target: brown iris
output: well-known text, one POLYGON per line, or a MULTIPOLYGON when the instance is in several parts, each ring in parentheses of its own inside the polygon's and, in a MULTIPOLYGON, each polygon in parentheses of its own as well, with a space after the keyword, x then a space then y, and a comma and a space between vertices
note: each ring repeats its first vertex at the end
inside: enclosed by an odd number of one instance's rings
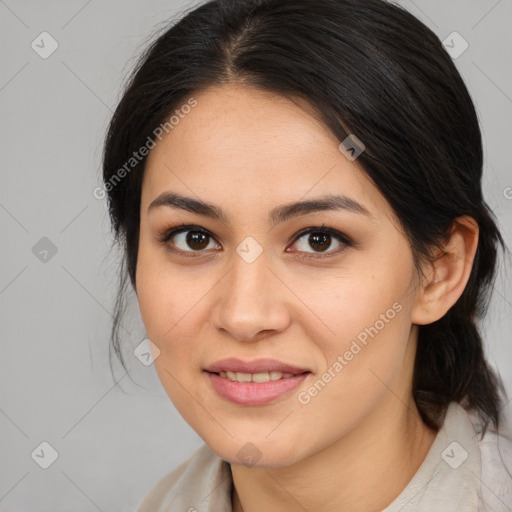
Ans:
POLYGON ((311 247, 322 252, 328 249, 330 245, 330 235, 326 234, 318 233, 314 233, 309 236, 308 241, 310 243, 311 247))
POLYGON ((189 231, 186 237, 186 241, 189 246, 195 250, 200 250, 205 248, 208 244, 208 240, 209 236, 203 233, 195 231, 189 231))

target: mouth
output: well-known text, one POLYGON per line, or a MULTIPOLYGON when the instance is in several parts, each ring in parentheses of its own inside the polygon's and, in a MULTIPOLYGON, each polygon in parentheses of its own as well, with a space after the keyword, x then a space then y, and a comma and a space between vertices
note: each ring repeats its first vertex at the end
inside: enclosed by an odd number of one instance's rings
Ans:
POLYGON ((204 369, 211 373, 226 373, 225 377, 229 378, 229 374, 239 374, 262 375, 269 374, 270 380, 277 380, 276 375, 280 373, 286 376, 287 374, 296 375, 311 371, 309 369, 297 366, 273 359, 260 359, 249 361, 245 361, 235 358, 230 358, 217 361, 204 369), (274 379, 271 378, 271 374, 274 374, 274 379))
POLYGON ((290 378, 296 375, 292 373, 285 373, 278 371, 263 372, 253 373, 239 372, 227 371, 222 371, 220 372, 212 372, 223 378, 227 378, 231 381, 238 382, 255 382, 260 383, 277 380, 290 378))
POLYGON ((205 371, 213 388, 222 398, 239 405, 262 405, 270 403, 296 389, 312 372, 309 370, 271 359, 248 361, 243 361, 236 359, 226 359, 209 366, 205 371))

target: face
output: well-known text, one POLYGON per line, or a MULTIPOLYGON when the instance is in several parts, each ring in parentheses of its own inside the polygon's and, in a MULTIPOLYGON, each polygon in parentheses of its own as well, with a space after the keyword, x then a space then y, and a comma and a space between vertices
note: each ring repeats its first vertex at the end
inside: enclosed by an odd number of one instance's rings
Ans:
POLYGON ((396 396, 409 400, 415 343, 411 328, 415 299, 415 272, 411 250, 385 199, 354 161, 350 161, 339 149, 339 141, 304 107, 283 97, 247 87, 230 85, 206 90, 194 96, 197 103, 149 153, 143 182, 136 288, 142 318, 149 338, 160 351, 154 364, 166 392, 183 417, 218 456, 235 464, 252 457, 252 465, 276 468, 298 462, 347 437, 365 425, 371 430, 395 407, 403 407, 396 396), (179 195, 209 205, 193 206, 179 195), (331 197, 330 208, 322 203, 331 197))

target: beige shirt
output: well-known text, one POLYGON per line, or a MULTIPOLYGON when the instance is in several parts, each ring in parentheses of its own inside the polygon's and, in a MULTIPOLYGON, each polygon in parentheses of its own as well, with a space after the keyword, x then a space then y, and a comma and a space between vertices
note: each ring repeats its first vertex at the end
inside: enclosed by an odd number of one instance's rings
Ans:
MULTIPOLYGON (((403 491, 383 512, 512 512, 512 438, 498 435, 488 427, 484 437, 480 440, 481 425, 474 414, 469 415, 459 404, 452 402, 448 408, 443 425, 439 431, 423 463, 403 491)), ((160 480, 139 505, 137 512, 232 512, 231 500, 232 480, 230 464, 220 458, 205 445, 173 471, 160 480)))

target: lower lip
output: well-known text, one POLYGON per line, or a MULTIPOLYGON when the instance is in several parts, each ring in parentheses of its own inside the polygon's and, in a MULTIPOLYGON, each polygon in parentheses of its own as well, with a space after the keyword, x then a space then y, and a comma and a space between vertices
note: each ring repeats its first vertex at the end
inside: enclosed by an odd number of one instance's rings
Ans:
POLYGON ((244 405, 261 405, 269 403, 297 388, 307 377, 311 373, 305 373, 292 377, 259 383, 253 382, 237 382, 207 371, 208 376, 213 387, 222 397, 234 403, 244 405))

